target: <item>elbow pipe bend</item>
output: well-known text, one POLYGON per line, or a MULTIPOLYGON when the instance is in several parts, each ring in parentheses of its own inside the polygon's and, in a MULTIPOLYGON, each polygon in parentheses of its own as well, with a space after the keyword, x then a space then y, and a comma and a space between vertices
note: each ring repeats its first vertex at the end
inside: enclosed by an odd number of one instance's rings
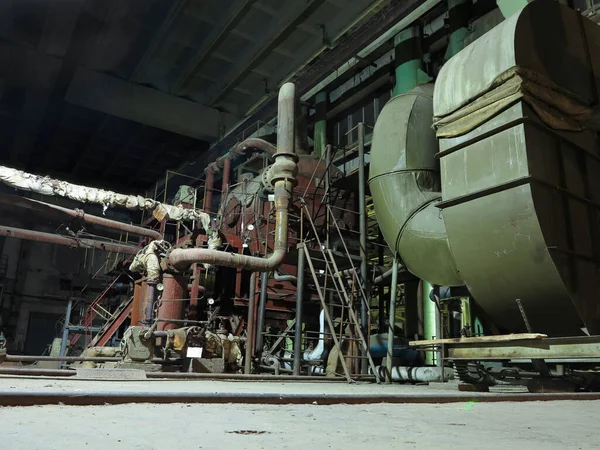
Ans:
POLYGON ((277 269, 283 262, 288 250, 288 211, 293 189, 297 181, 297 157, 295 153, 295 103, 296 99, 295 84, 286 82, 279 91, 278 112, 278 137, 277 150, 274 154, 273 174, 275 203, 275 240, 273 253, 266 258, 231 253, 210 249, 172 249, 167 256, 167 263, 173 269, 179 271, 187 271, 192 263, 204 263, 226 267, 239 268, 256 272, 268 272, 277 269))

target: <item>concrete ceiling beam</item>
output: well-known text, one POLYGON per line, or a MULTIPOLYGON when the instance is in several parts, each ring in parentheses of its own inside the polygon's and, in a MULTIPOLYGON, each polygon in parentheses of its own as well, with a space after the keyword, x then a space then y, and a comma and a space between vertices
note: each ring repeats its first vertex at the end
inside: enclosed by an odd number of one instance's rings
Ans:
POLYGON ((237 124, 238 120, 235 116, 180 98, 172 96, 145 86, 133 84, 111 76, 80 67, 76 72, 66 94, 65 100, 70 103, 88 108, 157 128, 201 140, 213 141, 223 135, 224 131, 229 129, 237 124))

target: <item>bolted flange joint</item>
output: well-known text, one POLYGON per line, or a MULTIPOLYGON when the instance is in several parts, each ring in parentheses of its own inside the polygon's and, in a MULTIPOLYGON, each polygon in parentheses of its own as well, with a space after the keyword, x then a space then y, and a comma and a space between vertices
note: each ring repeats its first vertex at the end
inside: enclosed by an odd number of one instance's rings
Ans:
POLYGON ((278 152, 274 155, 275 161, 272 167, 272 176, 271 181, 273 184, 282 180, 289 181, 296 185, 297 181, 298 168, 296 162, 298 161, 298 157, 293 153, 278 152))

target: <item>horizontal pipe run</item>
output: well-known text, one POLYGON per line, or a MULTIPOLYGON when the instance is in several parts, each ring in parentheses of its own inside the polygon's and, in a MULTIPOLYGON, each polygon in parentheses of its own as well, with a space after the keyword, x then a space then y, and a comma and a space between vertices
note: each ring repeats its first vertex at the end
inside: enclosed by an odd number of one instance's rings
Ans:
POLYGON ((63 245, 78 248, 90 247, 109 252, 136 254, 139 249, 132 246, 87 239, 81 239, 53 234, 4 226, 0 226, 0 236, 11 237, 21 239, 43 242, 59 245, 63 245))
POLYGON ((152 393, 136 391, 131 392, 111 391, 76 390, 56 392, 40 390, 11 390, 0 390, 0 406, 78 405, 78 406, 139 403, 170 404, 176 403, 197 404, 272 404, 276 405, 299 404, 331 405, 342 404, 375 404, 379 403, 398 404, 438 404, 442 403, 505 402, 582 400, 600 400, 600 393, 548 393, 544 394, 474 393, 416 394, 391 394, 385 395, 363 394, 299 394, 228 392, 205 392, 201 393, 179 392, 160 392, 152 393))
POLYGON ((54 356, 43 356, 21 355, 6 355, 5 360, 7 362, 34 362, 41 361, 74 362, 117 362, 123 359, 119 357, 86 357, 54 356))
POLYGON ((84 222, 141 236, 151 237, 154 240, 163 240, 162 234, 157 231, 97 216, 86 214, 81 210, 74 210, 60 206, 23 197, 16 195, 10 195, 0 194, 0 203, 8 204, 44 213, 54 211, 59 212, 71 217, 82 220, 84 222))

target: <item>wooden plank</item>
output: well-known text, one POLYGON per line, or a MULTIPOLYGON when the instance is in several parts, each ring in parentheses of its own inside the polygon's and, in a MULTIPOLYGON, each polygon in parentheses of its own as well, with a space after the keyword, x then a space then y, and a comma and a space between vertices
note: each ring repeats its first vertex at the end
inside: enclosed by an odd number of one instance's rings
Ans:
POLYGON ((501 335, 489 336, 474 337, 462 338, 454 338, 433 340, 411 341, 408 345, 417 347, 420 346, 443 345, 462 344, 474 344, 491 343, 508 342, 524 340, 534 340, 547 338, 548 335, 536 333, 522 333, 518 334, 501 335))

